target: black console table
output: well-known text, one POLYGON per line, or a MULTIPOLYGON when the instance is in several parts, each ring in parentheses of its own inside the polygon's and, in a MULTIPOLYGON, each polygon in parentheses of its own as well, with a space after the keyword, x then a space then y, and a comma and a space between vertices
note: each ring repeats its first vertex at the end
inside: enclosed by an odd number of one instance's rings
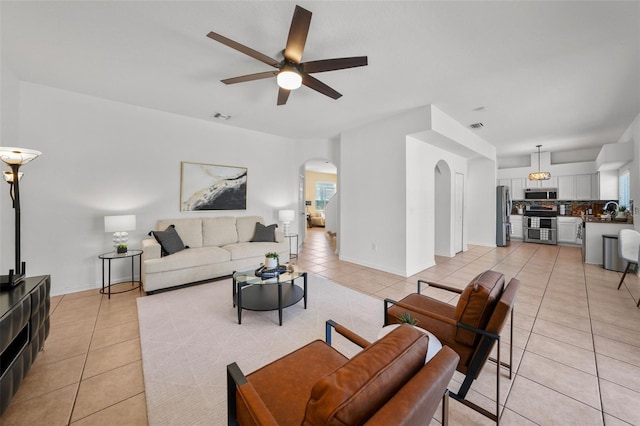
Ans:
POLYGON ((12 397, 17 391, 21 382, 28 372, 38 353, 43 347, 49 333, 50 325, 49 315, 50 309, 50 275, 25 278, 24 282, 12 289, 0 292, 0 415, 6 410, 12 397))

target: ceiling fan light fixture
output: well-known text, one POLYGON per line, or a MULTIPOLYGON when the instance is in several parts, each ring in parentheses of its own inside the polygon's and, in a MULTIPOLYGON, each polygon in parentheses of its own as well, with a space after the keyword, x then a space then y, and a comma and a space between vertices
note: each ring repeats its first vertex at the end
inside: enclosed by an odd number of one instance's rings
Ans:
POLYGON ((285 67, 278 73, 277 78, 277 82, 278 86, 284 89, 291 90, 297 89, 301 86, 302 82, 302 77, 296 70, 291 67, 285 67))

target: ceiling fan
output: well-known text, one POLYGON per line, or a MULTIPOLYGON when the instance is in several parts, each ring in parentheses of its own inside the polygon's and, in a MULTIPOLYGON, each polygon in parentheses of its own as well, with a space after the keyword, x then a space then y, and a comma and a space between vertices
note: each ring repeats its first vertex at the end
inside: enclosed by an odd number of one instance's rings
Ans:
POLYGON ((276 76, 279 88, 278 93, 277 106, 286 104, 291 91, 303 85, 334 99, 339 99, 343 95, 309 74, 363 66, 367 66, 367 57, 365 56, 320 60, 305 62, 301 62, 312 14, 311 12, 299 6, 296 6, 290 27, 287 43, 283 53, 283 59, 279 61, 241 44, 214 32, 209 32, 208 37, 275 68, 275 70, 240 76, 221 80, 224 84, 232 84, 268 78, 276 76))

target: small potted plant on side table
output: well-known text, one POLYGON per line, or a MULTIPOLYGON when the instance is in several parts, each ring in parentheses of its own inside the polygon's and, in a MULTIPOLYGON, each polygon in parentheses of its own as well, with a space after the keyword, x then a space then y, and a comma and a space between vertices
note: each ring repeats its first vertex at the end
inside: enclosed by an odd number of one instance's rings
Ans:
POLYGON ((127 245, 123 244, 119 244, 117 247, 117 254, 122 254, 127 253, 127 245))
POLYGON ((265 265, 267 269, 274 269, 278 267, 278 262, 279 256, 277 252, 269 252, 265 254, 265 265))

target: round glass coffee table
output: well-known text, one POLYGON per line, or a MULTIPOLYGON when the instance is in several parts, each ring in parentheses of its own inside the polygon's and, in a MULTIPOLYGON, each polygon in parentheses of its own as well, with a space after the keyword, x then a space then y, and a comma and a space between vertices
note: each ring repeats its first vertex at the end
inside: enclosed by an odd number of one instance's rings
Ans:
POLYGON ((278 310, 279 316, 279 325, 282 326, 283 309, 293 305, 304 299, 304 309, 307 309, 307 272, 289 272, 283 273, 276 277, 264 279, 255 275, 255 270, 240 272, 235 272, 232 277, 233 291, 233 306, 237 307, 238 319, 238 324, 241 324, 243 309, 255 311, 263 311, 278 310), (304 281, 302 288, 294 282, 300 278, 304 281))

